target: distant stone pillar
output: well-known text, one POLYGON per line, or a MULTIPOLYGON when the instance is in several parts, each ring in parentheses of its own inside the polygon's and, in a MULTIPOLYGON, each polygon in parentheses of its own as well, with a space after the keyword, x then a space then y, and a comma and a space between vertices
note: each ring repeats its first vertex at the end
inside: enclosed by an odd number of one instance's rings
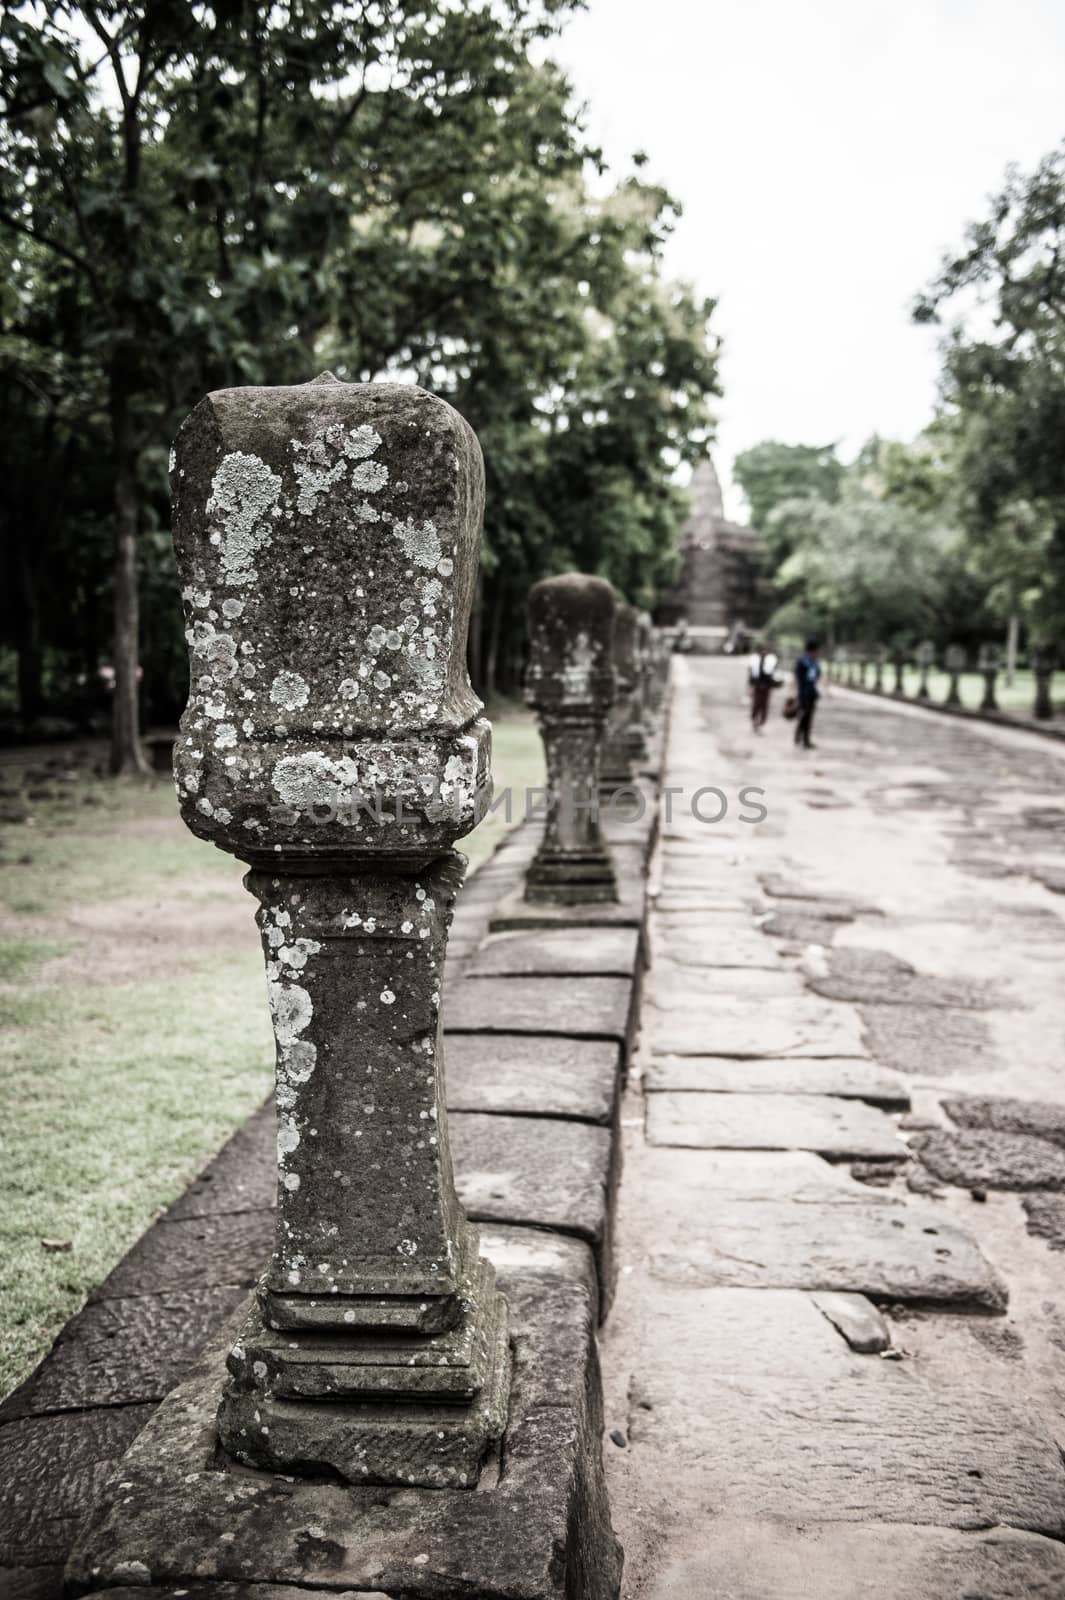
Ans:
POLYGON ((340 384, 328 375, 302 387, 229 389, 207 396, 181 428, 174 461, 175 545, 184 588, 192 683, 174 758, 182 815, 192 831, 246 862, 264 948, 277 1055, 277 1214, 275 1244, 254 1308, 231 1352, 218 1421, 222 1446, 244 1463, 271 1471, 331 1471, 352 1482, 471 1486, 505 1423, 509 1390, 507 1309, 455 1195, 448 1141, 439 1003, 448 930, 464 863, 451 846, 473 826, 490 790, 490 732, 464 666, 483 505, 483 466, 476 436, 452 407, 413 386, 340 384))
POLYGON ((960 677, 967 663, 967 654, 963 646, 949 645, 945 653, 945 666, 950 678, 948 693, 944 703, 948 706, 960 706, 962 703, 959 684, 960 677))
POLYGON ((980 646, 979 659, 979 668, 984 678, 984 692, 980 707, 981 711, 995 711, 999 709, 996 696, 996 680, 1000 662, 998 646, 990 642, 980 646))
POLYGON ((530 651, 524 698, 536 710, 546 755, 548 807, 543 840, 527 875, 525 897, 530 902, 579 903, 616 900, 617 892, 612 862, 600 831, 598 804, 601 752, 607 716, 615 697, 612 645, 615 599, 611 584, 597 577, 569 574, 541 581, 530 590, 528 605, 530 651))
POLYGON ((875 652, 874 661, 874 675, 873 690, 878 694, 883 693, 883 672, 888 659, 886 649, 880 645, 875 652))
POLYGON ((864 689, 866 686, 866 681, 868 662, 866 651, 863 649, 860 654, 858 665, 858 687, 864 689))
POLYGON ((905 693, 904 680, 905 657, 903 652, 897 650, 892 654, 891 662, 893 669, 894 678, 892 690, 892 696, 903 698, 905 693))
POLYGON ((1052 678, 1056 665, 1056 653, 1053 647, 1048 645, 1035 646, 1031 651, 1032 666, 1035 679, 1035 696, 1033 714, 1037 719, 1046 720, 1053 718, 1054 712, 1051 691, 1052 678))
POLYGON ((634 750, 631 729, 633 718, 633 703, 638 674, 637 609, 621 600, 615 604, 612 644, 613 661, 616 678, 616 697, 608 719, 606 739, 602 759, 601 787, 608 793, 632 785, 634 774, 634 750))
POLYGON ((915 654, 919 672, 919 680, 916 698, 921 701, 931 698, 928 683, 929 672, 935 661, 935 644, 931 641, 923 641, 917 646, 915 654))
POLYGON ((633 701, 633 714, 629 737, 634 762, 646 762, 650 752, 649 741, 653 735, 654 717, 652 706, 652 682, 654 674, 654 630, 650 613, 638 609, 637 615, 636 660, 637 673, 633 701))

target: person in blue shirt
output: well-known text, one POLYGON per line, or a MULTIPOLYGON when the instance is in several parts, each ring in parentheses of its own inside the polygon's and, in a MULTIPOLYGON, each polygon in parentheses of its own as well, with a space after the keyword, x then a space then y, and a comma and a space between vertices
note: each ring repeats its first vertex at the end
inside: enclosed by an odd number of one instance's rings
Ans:
POLYGON ((795 731, 795 743, 807 749, 813 748, 811 737, 812 726, 819 694, 818 684, 821 673, 819 657, 819 640, 809 638, 805 643, 803 652, 795 663, 795 674, 798 704, 798 714, 795 731))

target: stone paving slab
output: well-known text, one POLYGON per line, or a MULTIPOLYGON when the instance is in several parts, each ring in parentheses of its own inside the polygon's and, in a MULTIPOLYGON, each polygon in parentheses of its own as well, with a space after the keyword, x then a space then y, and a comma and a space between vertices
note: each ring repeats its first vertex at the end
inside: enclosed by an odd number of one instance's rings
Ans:
POLYGON ((1026 1219, 1026 1227, 1029 1234, 1045 1241, 1051 1251, 1065 1251, 1065 1195, 1035 1192, 1025 1196, 1022 1204, 1026 1219))
POLYGON ((983 1066, 998 1066, 998 1059, 986 1021, 976 1014, 930 1006, 865 1005, 860 1007, 865 1039, 871 1054, 884 1065, 910 1075, 934 1078, 977 1071, 983 1066))
POLYGON ((693 1214, 682 1246, 657 1250, 651 1268, 663 1281, 712 1286, 801 1288, 858 1292, 880 1300, 903 1300, 1004 1310, 1007 1296, 1003 1282, 969 1235, 945 1223, 938 1213, 922 1212, 911 1206, 886 1206, 876 1201, 849 1206, 843 1223, 835 1203, 745 1200, 720 1206, 707 1218, 693 1214))
POLYGON ((545 929, 533 931, 514 931, 490 935, 466 969, 467 977, 590 976, 611 976, 629 979, 638 970, 640 930, 624 927, 587 928, 576 938, 570 929, 545 929))
MULTIPOLYGON (((50 1565, 68 1548, 79 1520, 86 1514, 113 1467, 152 1414, 152 1405, 134 1405, 13 1420, 0 1428, 0 1481, 5 1485, 0 1501, 0 1569, 50 1565)), ((0 1570, 0 1583, 6 1575, 0 1570)))
POLYGON ((824 950, 819 960, 806 963, 808 985, 816 993, 830 999, 848 1002, 981 1010, 991 1009, 1003 1004, 1002 998, 987 984, 974 984, 962 979, 947 979, 919 973, 910 965, 886 951, 862 948, 833 947, 824 950))
POLYGON ((447 1100, 450 1111, 490 1112, 576 1119, 611 1125, 616 1117, 623 1061, 620 1045, 610 1040, 553 1038, 548 1042, 529 1034, 469 1034, 450 1037, 447 1042, 447 1100))
POLYGON ((492 1251, 511 1310, 516 1365, 511 1410, 503 1449, 507 1472, 500 1478, 498 1464, 488 1463, 477 1492, 389 1490, 245 1472, 215 1459, 214 1417, 223 1371, 221 1350, 203 1358, 197 1375, 170 1395, 121 1464, 121 1488, 81 1531, 67 1574, 76 1588, 100 1591, 136 1575, 137 1600, 160 1599, 170 1586, 217 1595, 215 1583, 240 1572, 259 1598, 273 1585, 308 1592, 396 1594, 428 1600, 478 1593, 504 1600, 614 1599, 621 1567, 602 1484, 600 1446, 601 1415, 595 1340, 595 1297, 585 1246, 557 1238, 532 1261, 527 1239, 519 1238, 512 1259, 506 1232, 493 1239, 492 1251))
POLYGON ((718 1001, 737 1002, 759 1001, 765 998, 787 998, 798 1000, 808 993, 800 973, 781 965, 746 966, 727 969, 689 969, 675 965, 671 960, 663 959, 655 965, 654 1004, 662 1011, 699 1009, 710 1014, 718 1001))
POLYGON ((775 952, 771 941, 751 926, 749 916, 745 913, 741 916, 692 916, 679 925, 683 938, 673 937, 675 924, 672 919, 663 919, 663 925, 653 937, 653 945, 668 951, 670 960, 677 966, 696 968, 778 968, 783 964, 775 952))
POLYGON ((944 1129, 920 1133, 911 1140, 911 1149, 940 1182, 963 1188, 1011 1190, 1065 1190, 1065 1151, 1046 1140, 1025 1134, 1001 1132, 991 1129, 974 1128, 956 1132, 944 1129))
POLYGON ((843 926, 841 922, 804 915, 791 910, 787 911, 774 911, 764 918, 760 924, 761 931, 768 937, 800 946, 815 945, 830 945, 843 926))
POLYGON ((806 1293, 788 1289, 702 1288, 656 1282, 647 1320, 648 1347, 653 1349, 656 1373, 670 1372, 669 1382, 679 1391, 687 1380, 694 1392, 701 1386, 704 1374, 758 1377, 830 1377, 856 1369, 861 1364, 806 1293))
POLYGON ((906 1109, 911 1102, 903 1079, 868 1060, 840 1058, 743 1059, 718 1056, 689 1056, 655 1055, 644 1066, 644 1086, 649 1090, 684 1090, 721 1093, 795 1094, 802 1093, 855 1098, 890 1109, 906 1109))
POLYGON ((747 1149, 806 1149, 829 1157, 902 1161, 908 1153, 891 1119, 881 1111, 856 1100, 804 1093, 785 1096, 748 1093, 665 1092, 652 1093, 647 1100, 646 1133, 651 1144, 700 1148, 747 1149))
POLYGON ((18 1415, 40 1414, 159 1401, 183 1377, 205 1341, 225 1322, 246 1295, 243 1287, 231 1285, 143 1295, 93 1302, 67 1323, 47 1359, 0 1407, 0 1424, 18 1415))
POLYGON ((973 1600, 1059 1600, 1065 1592, 1065 1549, 1051 1538, 1005 1526, 975 1532, 897 1523, 815 1523, 802 1525, 714 1518, 698 1534, 699 1552, 670 1560, 646 1593, 645 1600, 857 1600, 973 1600))
POLYGON ((1025 1100, 996 1096, 964 1096, 943 1099, 941 1103, 945 1112, 959 1126, 970 1128, 986 1128, 1004 1132, 1029 1134, 1065 1147, 1065 1104, 1025 1100))
POLYGON ((262 1210, 273 1207, 276 1197, 276 1116, 272 1092, 270 1099, 232 1135, 221 1150, 168 1209, 166 1219, 176 1221, 231 1212, 262 1210))
POLYGON ((605 1295, 611 1279, 610 1238, 611 1200, 616 1179, 613 1138, 610 1129, 572 1121, 466 1113, 457 1113, 448 1119, 458 1195, 471 1220, 550 1229, 585 1240, 595 1252, 605 1295))
POLYGON ((555 978, 491 978, 464 982, 447 998, 448 1033, 530 1033, 545 1039, 555 1036, 613 1039, 625 1044, 632 1024, 633 986, 630 978, 591 977, 555 978))
MULTIPOLYGON (((798 1208, 815 1202, 818 1206, 902 1207, 901 1199, 888 1191, 874 1190, 854 1180, 846 1167, 828 1162, 817 1154, 795 1151, 701 1150, 647 1145, 641 1155, 640 1176, 641 1192, 647 1191, 650 1212, 663 1220, 663 1235, 679 1230, 680 1238, 736 1203, 778 1200, 798 1208)), ((662 1239, 657 1233, 653 1242, 657 1249, 662 1239)))
MULTIPOLYGON (((275 1219, 269 1210, 215 1214, 172 1221, 164 1219, 148 1230, 89 1299, 94 1302, 122 1297, 227 1285, 252 1287, 272 1251, 275 1219)), ((274 1188, 271 1172, 270 1192, 274 1188)))
POLYGON ((655 1053, 706 1055, 710 1053, 734 1057, 867 1057, 858 1015, 847 1008, 817 999, 768 998, 762 1001, 731 1000, 719 995, 705 1016, 658 1010, 652 1002, 644 1021, 655 1053))
POLYGON ((951 1385, 928 1383, 890 1363, 866 1362, 859 1372, 809 1380, 717 1377, 709 1374, 701 1381, 701 1405, 691 1405, 692 1384, 647 1360, 633 1376, 630 1449, 660 1452, 672 1471, 684 1470, 689 1501, 694 1493, 715 1516, 838 1523, 873 1520, 979 1529, 1002 1522, 1059 1537, 1065 1532, 1065 1472, 1055 1443, 1033 1414, 975 1383, 951 1385))

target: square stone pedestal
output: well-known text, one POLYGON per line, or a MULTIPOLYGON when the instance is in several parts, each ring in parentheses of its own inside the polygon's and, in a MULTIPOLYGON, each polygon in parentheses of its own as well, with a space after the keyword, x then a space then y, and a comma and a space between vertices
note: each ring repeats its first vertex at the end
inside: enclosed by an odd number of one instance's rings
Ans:
POLYGON ((514 1363, 508 1423, 500 1450, 483 1468, 477 1489, 404 1489, 345 1485, 328 1476, 301 1478, 243 1468, 219 1451, 214 1418, 225 1374, 225 1346, 214 1348, 190 1379, 172 1391, 128 1451, 79 1534, 66 1572, 70 1593, 159 1599, 185 1587, 202 1599, 289 1589, 448 1600, 617 1600, 622 1557, 610 1523, 601 1462, 601 1406, 595 1341, 596 1277, 589 1249, 578 1241, 512 1228, 484 1228, 481 1249, 496 1265, 500 1287, 510 1303, 514 1363))

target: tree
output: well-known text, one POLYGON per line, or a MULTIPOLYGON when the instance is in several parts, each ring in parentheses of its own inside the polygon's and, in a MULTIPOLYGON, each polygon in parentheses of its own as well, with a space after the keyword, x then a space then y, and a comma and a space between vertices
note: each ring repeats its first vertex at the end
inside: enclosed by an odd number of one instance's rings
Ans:
MULTIPOLYGON (((521 585, 579 549, 591 566, 614 566, 629 589, 647 592, 676 531, 670 471, 706 429, 705 397, 716 388, 716 353, 706 339, 707 306, 661 283, 661 252, 675 213, 668 195, 631 177, 603 199, 590 196, 585 174, 602 166, 582 134, 564 77, 538 55, 576 0, 507 0, 460 8, 441 0, 296 0, 272 7, 88 0, 9 8, 0 29, 0 86, 8 116, 0 137, 0 230, 6 294, 0 360, 29 370, 42 391, 35 465, 45 462, 44 418, 62 416, 86 473, 76 502, 45 472, 54 528, 98 527, 94 496, 103 454, 112 539, 116 685, 113 762, 117 770, 140 770, 135 698, 138 660, 155 694, 174 671, 175 620, 167 570, 165 453, 178 421, 206 390, 241 382, 300 382, 327 366, 349 379, 410 375, 456 402, 485 440, 490 484, 481 631, 500 638, 520 616, 521 585), (612 501, 575 494, 576 473, 615 490, 612 501), (152 620, 138 653, 138 580, 152 620), (607 554, 620 529, 625 558, 607 554)), ((41 520, 23 518, 25 539, 41 520)))
POLYGON ((783 602, 772 622, 779 631, 814 630, 837 640, 908 645, 925 636, 946 643, 978 644, 996 624, 994 586, 975 563, 957 512, 957 487, 950 434, 935 428, 911 444, 872 438, 852 462, 842 467, 839 494, 831 501, 810 495, 781 502, 768 517, 769 537, 792 552, 775 573, 775 584, 783 602))
POLYGON ((1037 629, 1059 629, 1065 621, 1065 462, 1060 443, 1065 427, 1065 148, 1062 144, 1028 174, 1012 167, 986 218, 968 227, 964 248, 943 261, 939 273, 915 304, 913 315, 918 322, 940 322, 949 311, 955 316, 943 346, 943 400, 946 420, 956 429, 960 513, 981 565, 1002 584, 1010 567, 1017 569, 1010 606, 1022 606, 1037 629))
POLYGON ((787 522, 772 523, 772 512, 784 502, 810 497, 832 504, 838 498, 844 469, 835 452, 835 446, 788 445, 775 441, 767 441, 737 455, 734 464, 734 473, 748 501, 752 523, 762 534, 768 545, 772 562, 779 565, 790 553, 790 547, 781 542, 787 522))

